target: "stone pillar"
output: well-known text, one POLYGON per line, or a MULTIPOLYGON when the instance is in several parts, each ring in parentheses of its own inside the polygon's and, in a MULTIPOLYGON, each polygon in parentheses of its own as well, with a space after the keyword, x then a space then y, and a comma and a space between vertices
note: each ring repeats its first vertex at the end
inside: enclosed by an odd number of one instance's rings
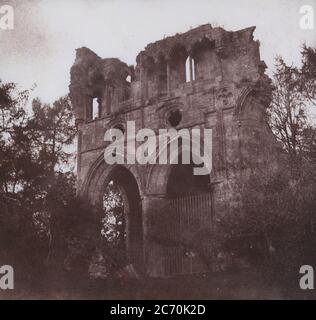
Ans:
POLYGON ((141 98, 142 100, 146 100, 148 97, 148 88, 147 69, 147 63, 146 58, 145 56, 141 56, 140 70, 140 74, 141 92, 141 98))
POLYGON ((159 195, 151 194, 149 195, 145 195, 142 197, 143 217, 143 230, 144 252, 146 271, 147 275, 153 277, 159 277, 164 275, 164 256, 163 245, 159 243, 159 234, 164 231, 159 229, 157 221, 160 219, 159 214, 164 207, 166 203, 166 195, 159 195))
POLYGON ((147 96, 147 85, 146 81, 147 83, 146 71, 145 71, 143 66, 141 66, 140 71, 140 76, 141 92, 141 98, 142 100, 146 100, 147 96))
POLYGON ((189 61, 190 75, 190 81, 192 85, 193 79, 193 65, 191 56, 189 56, 189 61))
POLYGON ((171 81, 170 76, 170 63, 171 62, 167 61, 167 92, 169 96, 171 90, 170 85, 170 79, 171 81))
POLYGON ((86 96, 82 97, 82 98, 84 102, 85 112, 85 120, 90 121, 88 120, 92 120, 93 115, 92 114, 92 110, 93 98, 88 96, 86 96))
POLYGON ((75 116, 77 122, 88 120, 89 115, 89 111, 90 109, 92 113, 92 98, 87 95, 84 89, 80 86, 75 85, 71 85, 70 88, 70 97, 72 104, 74 108, 75 116))
POLYGON ((105 116, 111 114, 112 110, 112 92, 113 90, 111 86, 107 84, 106 84, 102 94, 102 111, 101 116, 105 116))

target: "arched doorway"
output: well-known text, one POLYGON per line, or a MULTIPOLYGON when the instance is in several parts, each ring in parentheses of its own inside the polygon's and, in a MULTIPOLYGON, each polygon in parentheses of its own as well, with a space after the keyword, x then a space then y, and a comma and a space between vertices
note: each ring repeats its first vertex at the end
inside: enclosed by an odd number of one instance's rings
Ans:
POLYGON ((137 181, 131 172, 123 166, 116 166, 109 174, 103 185, 102 198, 103 214, 101 218, 101 242, 103 249, 108 251, 107 254, 111 256, 114 264, 119 268, 132 264, 138 272, 143 272, 143 240, 142 217, 142 211, 141 200, 137 181))

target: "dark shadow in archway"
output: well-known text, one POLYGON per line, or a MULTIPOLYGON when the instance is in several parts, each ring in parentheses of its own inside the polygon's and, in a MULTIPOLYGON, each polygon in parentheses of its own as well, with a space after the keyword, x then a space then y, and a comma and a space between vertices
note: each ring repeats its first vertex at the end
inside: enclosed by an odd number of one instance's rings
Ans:
POLYGON ((193 170, 195 166, 192 164, 176 164, 172 166, 170 174, 168 178, 167 189, 167 194, 169 198, 172 198, 180 196, 199 194, 203 192, 209 191, 210 185, 210 175, 194 175, 193 170))

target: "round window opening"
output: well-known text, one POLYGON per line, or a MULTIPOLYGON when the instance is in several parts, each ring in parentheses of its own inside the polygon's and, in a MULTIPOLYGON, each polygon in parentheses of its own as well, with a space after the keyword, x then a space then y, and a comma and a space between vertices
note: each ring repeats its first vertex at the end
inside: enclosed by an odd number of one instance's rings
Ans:
POLYGON ((167 120, 169 124, 173 127, 175 127, 179 125, 182 119, 182 115, 180 111, 181 110, 175 109, 177 110, 172 110, 168 115, 167 120))

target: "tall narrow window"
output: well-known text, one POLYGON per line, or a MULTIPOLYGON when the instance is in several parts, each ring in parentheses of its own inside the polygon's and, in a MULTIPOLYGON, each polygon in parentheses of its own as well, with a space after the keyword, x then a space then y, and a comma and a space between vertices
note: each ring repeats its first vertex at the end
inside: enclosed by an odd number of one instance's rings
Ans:
POLYGON ((186 60, 185 66, 186 76, 186 82, 190 82, 190 58, 189 56, 186 60))
POLYGON ((185 72, 186 79, 186 82, 194 81, 195 79, 195 63, 194 59, 189 56, 186 60, 185 67, 186 74, 185 72))
POLYGON ((97 119, 100 115, 100 102, 99 98, 93 98, 92 107, 92 120, 93 120, 97 119))

